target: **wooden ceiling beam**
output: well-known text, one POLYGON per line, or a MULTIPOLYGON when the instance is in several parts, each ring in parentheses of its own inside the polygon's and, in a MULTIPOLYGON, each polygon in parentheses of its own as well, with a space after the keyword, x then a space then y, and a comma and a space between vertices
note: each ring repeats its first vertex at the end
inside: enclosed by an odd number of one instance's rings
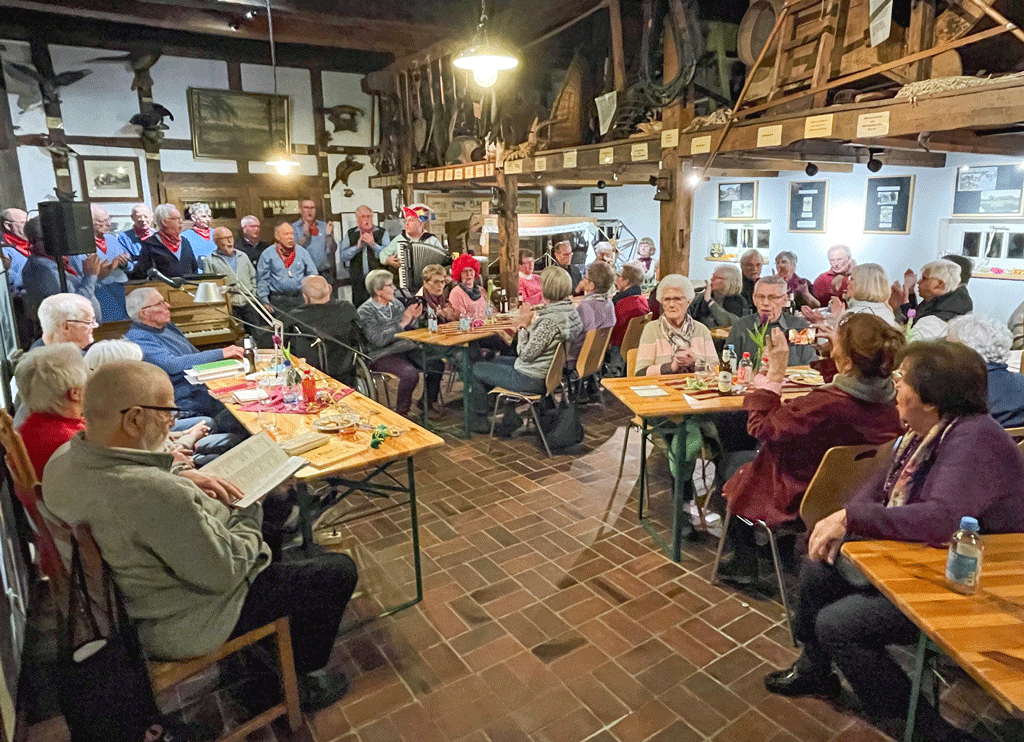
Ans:
MULTIPOLYGON (((818 161, 811 158, 802 159, 766 158, 757 158, 717 156, 714 163, 715 167, 720 167, 732 170, 740 170, 746 168, 754 170, 803 171, 809 163, 814 162, 818 167, 820 172, 850 173, 853 169, 853 164, 818 161)), ((694 165, 701 166, 706 162, 707 156, 695 156, 692 161, 694 165)))
MULTIPOLYGON (((923 140, 929 151, 936 152, 952 152, 991 155, 1024 156, 1024 136, 1014 135, 979 136, 976 132, 964 130, 959 131, 937 132, 923 140)), ((857 144, 870 147, 884 147, 891 150, 899 149, 922 152, 922 145, 917 138, 912 139, 894 138, 878 138, 876 139, 855 140, 857 144)))

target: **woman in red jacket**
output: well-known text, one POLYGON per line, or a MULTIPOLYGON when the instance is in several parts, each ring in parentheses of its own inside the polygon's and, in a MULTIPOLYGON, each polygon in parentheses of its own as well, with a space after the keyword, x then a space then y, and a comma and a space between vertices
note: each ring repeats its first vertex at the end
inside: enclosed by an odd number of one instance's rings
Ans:
MULTIPOLYGON (((755 461, 740 468, 724 486, 723 492, 733 513, 749 520, 762 520, 772 526, 797 519, 801 497, 829 447, 881 443, 894 439, 902 432, 895 403, 896 393, 892 377, 898 355, 906 343, 902 334, 874 315, 852 314, 839 324, 831 355, 839 371, 832 382, 784 404, 780 395, 788 360, 788 345, 781 330, 773 330, 767 376, 757 378, 758 388, 746 395, 743 408, 748 412, 748 432, 760 442, 755 461)), ((734 518, 729 531, 734 544, 734 558, 720 566, 719 575, 729 581, 748 584, 758 579, 757 552, 752 529, 734 518)))

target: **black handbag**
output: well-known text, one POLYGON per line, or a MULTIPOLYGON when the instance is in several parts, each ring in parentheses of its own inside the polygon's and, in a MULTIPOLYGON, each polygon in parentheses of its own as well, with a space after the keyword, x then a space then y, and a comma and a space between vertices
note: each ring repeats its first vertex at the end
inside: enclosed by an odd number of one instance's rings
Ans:
POLYGON ((95 578, 92 596, 83 562, 79 541, 71 536, 73 550, 66 621, 60 634, 58 700, 73 742, 141 742, 145 740, 184 739, 176 734, 171 734, 161 718, 151 687, 145 658, 137 632, 125 609, 121 593, 114 582, 108 565, 102 561, 101 587, 97 591, 95 578))
POLYGON ((582 442, 584 438, 584 432, 579 411, 575 403, 563 397, 559 407, 543 412, 540 423, 549 449, 553 452, 569 448, 582 442))

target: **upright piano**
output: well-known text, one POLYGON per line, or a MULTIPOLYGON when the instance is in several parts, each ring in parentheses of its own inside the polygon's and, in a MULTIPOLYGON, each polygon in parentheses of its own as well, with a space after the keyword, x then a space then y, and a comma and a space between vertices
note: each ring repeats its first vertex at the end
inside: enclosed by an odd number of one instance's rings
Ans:
MULTIPOLYGON (((243 333, 240 324, 232 317, 229 297, 225 297, 223 304, 196 304, 188 290, 195 291, 195 287, 187 285, 181 288, 175 288, 159 282, 136 281, 125 284, 125 295, 142 288, 155 288, 170 305, 171 320, 196 347, 222 346, 240 339, 243 333)), ((93 332, 95 340, 121 338, 129 328, 130 321, 105 322, 93 332)), ((223 287, 224 277, 211 277, 202 278, 223 287)))

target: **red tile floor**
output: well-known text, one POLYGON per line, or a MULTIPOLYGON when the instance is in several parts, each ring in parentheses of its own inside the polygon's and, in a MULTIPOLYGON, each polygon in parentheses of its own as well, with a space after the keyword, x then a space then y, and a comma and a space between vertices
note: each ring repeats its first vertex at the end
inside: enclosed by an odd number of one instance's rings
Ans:
MULTIPOLYGON (((251 736, 259 740, 315 739, 320 742, 642 742, 794 742, 864 742, 888 739, 848 709, 812 699, 789 700, 767 694, 761 680, 769 670, 788 665, 795 657, 779 602, 752 598, 708 583, 716 538, 687 547, 681 565, 668 560, 636 518, 636 484, 639 438, 632 435, 624 475, 615 490, 626 412, 612 401, 606 413, 594 404, 583 414, 588 438, 575 454, 547 458, 532 434, 495 442, 489 453, 485 435, 466 442, 445 433, 447 445, 417 460, 417 481, 425 589, 425 601, 390 618, 374 621, 339 637, 331 663, 348 673, 352 689, 340 703, 307 718, 309 728, 294 736, 276 727, 251 736)), ((361 520, 320 529, 325 544, 352 553, 360 564, 362 582, 346 617, 358 619, 413 593, 408 508, 400 507, 361 520)), ((216 725, 233 714, 230 701, 211 691, 216 680, 207 676, 163 700, 216 725)), ((943 700, 948 714, 968 724, 975 714, 994 712, 992 701, 970 683, 959 679, 943 700)), ((669 480, 664 457, 652 455, 655 515, 664 509, 669 480)), ((33 726, 31 742, 67 739, 63 723, 57 717, 33 726)), ((324 523, 380 504, 350 498, 321 519, 324 523)), ((458 425, 454 410, 442 425, 458 425)))

